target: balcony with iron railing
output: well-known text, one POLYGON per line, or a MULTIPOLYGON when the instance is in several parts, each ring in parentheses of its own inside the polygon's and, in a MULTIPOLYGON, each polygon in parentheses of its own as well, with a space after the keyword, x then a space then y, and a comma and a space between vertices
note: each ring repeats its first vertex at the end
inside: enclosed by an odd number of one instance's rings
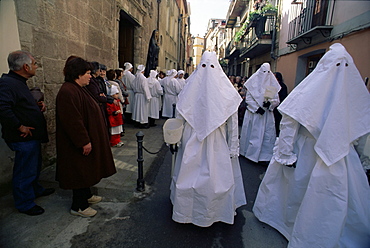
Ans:
POLYGON ((271 15, 272 16, 265 16, 259 19, 254 25, 254 27, 250 27, 241 41, 243 45, 243 47, 240 52, 240 57, 246 57, 253 58, 261 55, 267 52, 271 49, 273 33, 275 32, 275 16, 271 15))
POLYGON ((258 11, 250 12, 249 14, 249 18, 246 22, 242 24, 240 28, 226 48, 226 57, 228 58, 237 56, 240 57, 246 57, 253 58, 261 55, 267 52, 271 49, 273 35, 276 30, 275 26, 276 16, 277 7, 270 7, 273 11, 266 11, 262 13, 258 11))
POLYGON ((226 57, 230 57, 237 52, 240 57, 248 57, 252 58, 260 55, 267 52, 271 48, 272 42, 272 36, 275 31, 274 24, 274 16, 267 16, 260 19, 253 23, 249 23, 243 35, 241 35, 239 39, 237 34, 228 45, 226 49, 226 57))
POLYGON ((231 40, 225 50, 225 52, 226 58, 234 56, 238 56, 240 53, 240 51, 244 46, 243 42, 232 40, 232 42, 231 40))
MULTIPOLYGON (((291 9, 291 20, 289 23, 289 28, 288 39, 287 44, 294 44, 297 46, 305 46, 310 45, 315 42, 320 42, 331 35, 331 31, 333 27, 330 25, 331 21, 332 5, 329 1, 308 1, 300 2, 300 5, 294 4, 291 9), (292 15, 295 13, 299 14, 296 16, 292 15)), ((297 2, 292 1, 292 4, 297 2)))

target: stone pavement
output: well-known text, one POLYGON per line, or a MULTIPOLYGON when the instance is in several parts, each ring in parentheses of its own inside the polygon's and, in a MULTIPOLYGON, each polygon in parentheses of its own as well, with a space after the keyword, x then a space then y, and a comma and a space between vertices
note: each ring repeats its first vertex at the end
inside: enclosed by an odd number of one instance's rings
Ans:
MULTIPOLYGON (((163 161, 165 154, 170 150, 164 145, 162 127, 165 120, 161 119, 156 121, 157 126, 146 129, 139 129, 130 124, 125 124, 125 136, 121 138, 125 145, 119 148, 112 148, 112 150, 117 170, 116 174, 108 178, 102 179, 101 182, 93 187, 92 191, 97 194, 103 196, 103 202, 93 206, 98 212, 97 216, 105 218, 122 218, 118 216, 122 209, 133 200, 143 197, 150 192, 150 184, 154 182, 155 172, 159 167, 163 161), (146 183, 144 192, 137 191, 138 166, 137 157, 138 151, 136 134, 141 131, 144 134, 143 145, 147 150, 154 153, 160 151, 156 154, 149 154, 143 150, 143 169, 146 183)), ((63 190, 58 187, 58 183, 55 180, 55 164, 41 171, 40 182, 44 187, 54 187, 57 191, 49 196, 36 199, 36 203, 45 209, 45 213, 39 216, 30 216, 20 213, 15 209, 11 192, 7 195, 0 197, 0 247, 35 247, 39 248, 46 247, 70 247, 69 241, 74 235, 85 232, 91 218, 82 218, 70 215, 69 212, 73 193, 69 190, 63 190)))

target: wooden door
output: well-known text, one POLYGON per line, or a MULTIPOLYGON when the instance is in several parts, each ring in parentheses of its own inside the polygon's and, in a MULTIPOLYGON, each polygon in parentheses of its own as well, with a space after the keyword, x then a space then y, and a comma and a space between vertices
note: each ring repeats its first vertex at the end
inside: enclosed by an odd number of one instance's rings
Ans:
POLYGON ((125 62, 129 62, 134 65, 135 65, 134 56, 134 29, 135 25, 123 15, 121 13, 121 18, 119 24, 119 43, 118 52, 119 66, 124 69, 124 64, 125 62))

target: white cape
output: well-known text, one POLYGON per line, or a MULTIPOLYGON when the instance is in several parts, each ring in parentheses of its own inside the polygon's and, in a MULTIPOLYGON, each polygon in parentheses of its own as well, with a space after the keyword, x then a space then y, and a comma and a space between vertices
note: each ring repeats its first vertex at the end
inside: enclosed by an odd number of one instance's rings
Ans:
POLYGON ((132 87, 132 83, 135 78, 135 76, 129 71, 124 71, 122 78, 123 83, 125 84, 129 95, 128 98, 129 103, 126 107, 126 112, 128 113, 132 113, 135 103, 135 95, 132 87))
POLYGON ((150 99, 151 101, 151 96, 148 85, 147 81, 148 79, 140 72, 138 72, 132 84, 133 88, 133 90, 135 93, 135 103, 134 108, 132 112, 132 119, 142 124, 148 123, 149 105, 150 99))
POLYGON ((230 157, 230 151, 229 144, 238 143, 237 113, 234 113, 225 124, 216 129, 203 140, 199 141, 197 134, 187 121, 185 122, 183 134, 180 147, 177 155, 171 187, 171 199, 173 206, 173 212, 172 219, 177 222, 182 223, 191 223, 203 227, 207 227, 211 225, 215 222, 221 221, 230 224, 234 224, 235 210, 239 207, 246 204, 246 200, 238 156, 230 157))
POLYGON ((289 240, 289 247, 369 247, 370 241, 370 189, 357 152, 354 148, 354 141, 370 132, 370 96, 351 57, 340 44, 334 44, 320 61, 314 71, 299 84, 278 108, 283 115, 280 136, 275 145, 273 158, 261 183, 253 210, 257 218, 275 228, 289 240), (296 162, 296 168, 290 168, 286 166, 296 162))
POLYGON ((184 127, 183 134, 176 160, 171 186, 171 200, 173 204, 173 220, 182 223, 191 223, 203 227, 209 226, 218 221, 233 224, 236 207, 246 204, 242 177, 238 157, 238 125, 237 110, 241 100, 240 96, 230 83, 218 62, 215 53, 205 52, 198 67, 188 79, 184 88, 180 93, 177 108, 180 118, 184 118, 184 127))
POLYGON ((279 103, 278 93, 281 87, 270 69, 270 65, 268 63, 264 63, 247 81, 244 85, 247 89, 246 97, 247 109, 244 116, 240 139, 240 154, 245 157, 254 162, 265 161, 270 161, 271 158, 276 137, 275 124, 273 110, 279 103), (263 103, 269 94, 268 100, 272 104, 267 108, 263 107, 263 103), (257 108, 262 108, 266 111, 263 115, 255 112, 259 109, 257 108))
POLYGON ((162 116, 171 118, 173 115, 173 104, 177 104, 178 99, 178 95, 181 91, 182 89, 180 84, 174 77, 176 76, 176 72, 175 70, 171 70, 172 73, 163 79, 161 82, 162 83, 164 92, 163 97, 163 105, 162 116))
POLYGON ((270 161, 272 156, 273 147, 275 142, 276 137, 275 124, 274 116, 272 110, 278 105, 278 101, 275 101, 270 107, 271 111, 267 109, 263 116, 255 112, 260 107, 247 90, 245 102, 246 101, 247 105, 247 111, 245 112, 240 138, 240 154, 245 157, 254 162, 265 161, 270 161))
POLYGON ((155 119, 159 119, 159 113, 161 104, 160 99, 161 95, 163 95, 163 91, 162 87, 159 82, 156 78, 157 72, 153 70, 150 71, 150 76, 148 79, 148 84, 150 93, 152 98, 151 99, 149 105, 149 112, 148 116, 151 118, 155 119))

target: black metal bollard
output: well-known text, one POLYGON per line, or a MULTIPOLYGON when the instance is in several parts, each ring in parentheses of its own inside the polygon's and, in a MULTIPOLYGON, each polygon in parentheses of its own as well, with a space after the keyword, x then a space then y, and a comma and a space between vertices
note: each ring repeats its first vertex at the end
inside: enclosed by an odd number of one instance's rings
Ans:
POLYGON ((138 166, 138 172, 137 187, 136 189, 141 192, 145 191, 145 182, 143 178, 143 160, 144 162, 143 155, 143 139, 144 135, 143 132, 139 131, 136 135, 137 136, 138 150, 138 160, 137 158, 138 166))
POLYGON ((173 118, 177 117, 175 116, 176 114, 176 104, 174 103, 172 104, 173 108, 173 112, 172 117, 173 118))

